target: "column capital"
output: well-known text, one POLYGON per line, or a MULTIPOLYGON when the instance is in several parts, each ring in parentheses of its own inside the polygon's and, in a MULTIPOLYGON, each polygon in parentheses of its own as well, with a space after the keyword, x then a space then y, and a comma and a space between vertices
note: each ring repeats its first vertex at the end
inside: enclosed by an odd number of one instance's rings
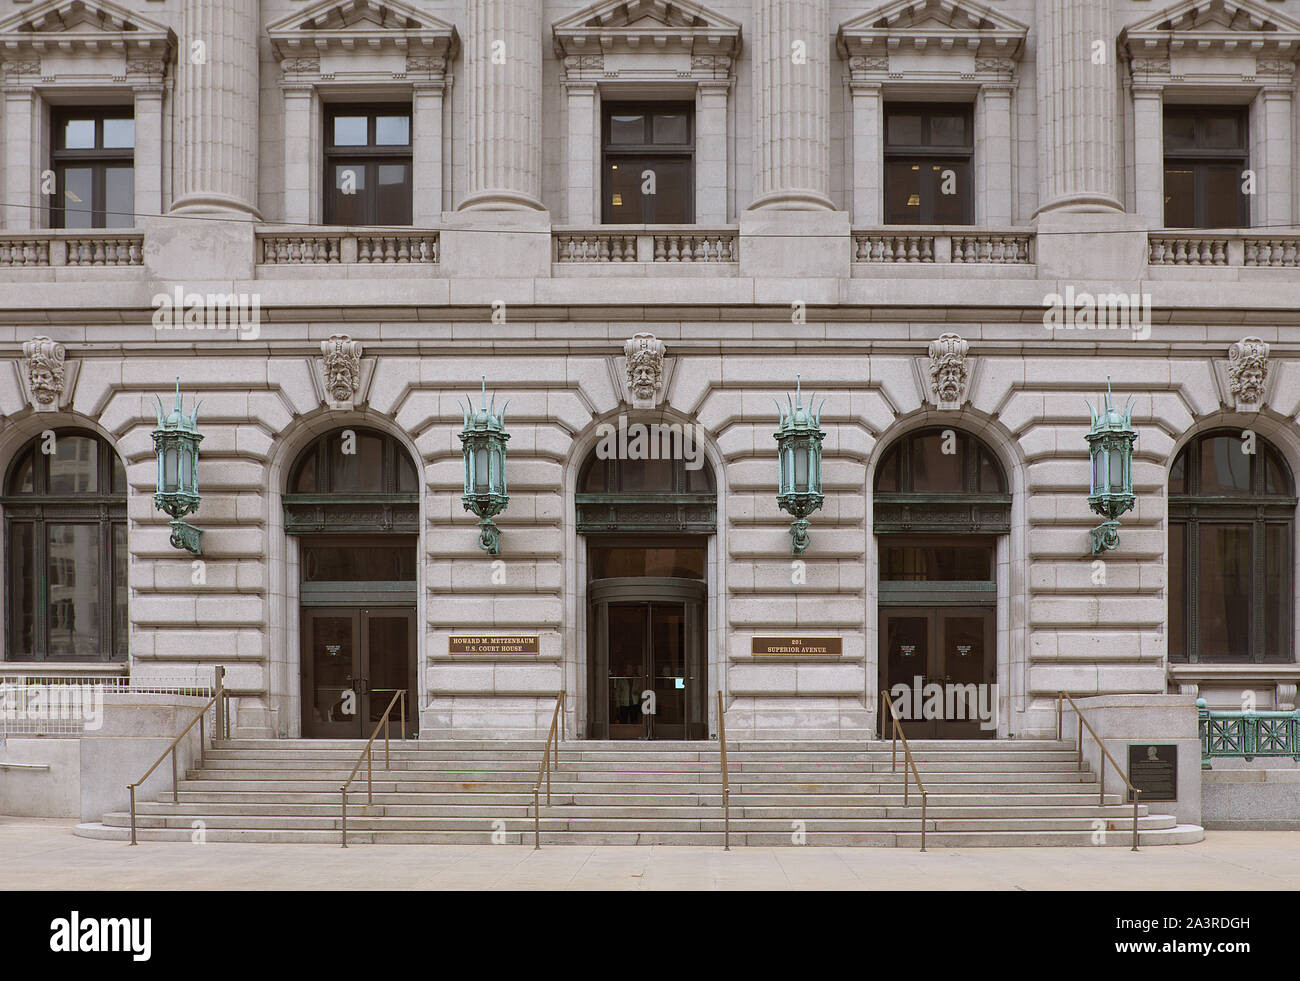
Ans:
POLYGON ((596 81, 584 79, 563 79, 561 83, 563 88, 568 95, 586 96, 594 96, 598 89, 598 84, 596 81))

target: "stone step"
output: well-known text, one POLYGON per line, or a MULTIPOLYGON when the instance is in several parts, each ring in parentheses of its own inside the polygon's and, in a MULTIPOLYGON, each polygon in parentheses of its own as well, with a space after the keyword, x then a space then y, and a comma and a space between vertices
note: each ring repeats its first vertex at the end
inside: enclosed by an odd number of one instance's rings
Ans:
MULTIPOLYGON (((1099 843, 1092 830, 1082 831, 927 832, 928 848, 1067 846, 1090 847, 1130 847, 1132 837, 1119 830, 1105 834, 1099 843)), ((722 835, 718 832, 542 832, 543 846, 642 845, 712 846, 722 851, 722 835)), ((364 831, 355 833, 349 830, 349 844, 495 844, 492 831, 411 832, 364 831)), ((266 830, 235 828, 208 830, 206 840, 210 842, 339 844, 339 831, 305 830, 266 830)), ((805 843, 815 846, 867 846, 920 848, 919 832, 876 833, 830 832, 809 831, 805 843)), ((1204 839, 1204 829, 1195 825, 1177 825, 1168 829, 1139 831, 1139 846, 1194 843, 1204 839)), ((790 847, 790 832, 766 833, 732 834, 732 846, 790 847)), ((78 825, 73 832, 80 837, 128 841, 129 829, 96 822, 78 825)), ((138 832, 139 841, 191 842, 193 831, 188 829, 143 829, 138 832)), ((504 831, 502 844, 532 847, 534 837, 530 829, 504 831)))
MULTIPOLYGON (((663 753, 653 750, 574 748, 588 744, 566 743, 561 745, 559 759, 566 761, 642 762, 649 761, 719 764, 720 754, 715 743, 711 749, 688 752, 663 753)), ((890 761, 893 757, 887 745, 883 747, 813 751, 728 751, 728 762, 857 763, 890 761)), ((216 761, 246 761, 270 765, 293 760, 330 761, 351 766, 359 758, 362 746, 351 749, 299 749, 276 751, 268 749, 208 749, 204 757, 216 761)), ((439 750, 414 748, 415 744, 394 743, 389 746, 390 757, 399 760, 512 762, 539 767, 543 751, 494 750, 439 750)), ((1056 762, 1073 765, 1077 755, 1071 750, 1032 750, 1019 748, 1000 752, 931 750, 915 751, 912 756, 919 765, 926 762, 1056 762)), ((383 743, 376 743, 374 752, 377 757, 383 754, 383 743)), ((900 751, 896 757, 901 761, 904 757, 900 751)))
MULTIPOLYGON (((473 776, 494 773, 527 774, 535 778, 541 766, 518 760, 429 760, 390 755, 388 762, 380 752, 370 765, 376 770, 412 772, 445 772, 473 776)), ((809 761, 729 760, 728 767, 731 773, 774 773, 801 774, 831 772, 876 772, 900 770, 904 762, 893 763, 884 757, 865 760, 823 760, 809 761)), ((593 760, 564 758, 558 762, 558 770, 566 772, 686 773, 721 773, 720 760, 716 757, 707 761, 659 760, 632 761, 623 759, 593 760)), ((209 756, 204 758, 204 770, 216 773, 258 771, 286 775, 316 771, 350 774, 356 761, 325 759, 229 759, 209 756)), ((1042 772, 1078 771, 1073 760, 1024 760, 1020 761, 951 759, 916 762, 923 777, 931 773, 954 772, 1042 772)), ((363 760, 359 772, 364 772, 367 765, 363 760)))
MULTIPOLYGON (((338 791, 289 793, 275 790, 217 792, 199 792, 182 790, 179 795, 181 804, 229 804, 256 803, 280 806, 315 804, 337 807, 342 797, 338 791)), ((1088 793, 1053 794, 994 794, 972 793, 929 795, 930 806, 1067 806, 1098 807, 1096 791, 1088 793)), ((890 794, 858 795, 816 794, 732 795, 733 806, 849 807, 867 804, 874 806, 903 806, 904 794, 898 792, 890 794)), ((721 793, 716 788, 710 792, 675 794, 644 794, 552 793, 554 805, 612 806, 620 804, 641 805, 721 806, 721 793)), ((376 804, 431 806, 438 804, 507 807, 524 803, 531 808, 532 793, 507 793, 385 792, 375 790, 376 804)), ((353 791, 348 794, 351 807, 366 799, 364 788, 359 794, 353 791)), ((1119 795, 1108 793, 1105 798, 1107 807, 1121 804, 1119 795)), ((166 794, 156 803, 172 807, 170 794, 166 794)))
MULTIPOLYGON (((281 801, 245 802, 182 801, 178 804, 144 801, 137 803, 138 815, 188 815, 192 817, 242 815, 337 816, 341 802, 287 803, 281 801)), ((1098 806, 1094 803, 1071 805, 992 805, 928 804, 927 815, 934 818, 947 817, 993 818, 1009 814, 1037 818, 1106 818, 1123 820, 1132 816, 1131 805, 1098 806)), ((363 799, 349 803, 349 813, 356 811, 372 816, 415 817, 472 816, 493 818, 532 815, 532 800, 515 799, 494 803, 400 803, 380 802, 366 806, 363 799)), ((676 818, 699 817, 701 810, 720 810, 720 800, 702 800, 693 804, 653 798, 641 801, 603 801, 595 803, 575 803, 553 801, 547 814, 583 817, 631 817, 645 814, 676 818)), ((817 818, 905 818, 915 816, 919 805, 886 804, 867 798, 864 803, 829 806, 817 804, 817 818)), ((810 804, 804 802, 770 805, 732 802, 732 816, 762 818, 807 818, 810 804)), ((1140 818, 1150 813, 1147 805, 1139 805, 1140 818)))
MULTIPOLYGON (((723 831, 724 821, 722 815, 678 818, 653 814, 583 817, 544 810, 540 822, 543 833, 565 831, 590 832, 723 831)), ((244 815, 170 815, 137 813, 137 828, 192 828, 200 819, 206 829, 338 830, 342 816, 244 815)), ((504 823, 504 830, 524 830, 532 825, 531 815, 486 817, 458 815, 444 816, 396 816, 359 813, 349 812, 348 829, 382 831, 415 831, 494 830, 496 820, 504 823)), ((794 823, 803 824, 803 831, 899 832, 919 828, 919 808, 915 814, 892 818, 857 817, 853 818, 805 817, 796 819, 731 816, 732 832, 792 832, 794 823)), ((1053 818, 1010 816, 991 818, 955 817, 934 819, 927 814, 927 831, 987 831, 1020 830, 1043 831, 1098 830, 1097 822, 1104 822, 1110 831, 1131 828, 1133 822, 1112 818, 1053 818)), ((1172 828, 1176 822, 1172 816, 1150 815, 1138 818, 1138 830, 1172 828)), ((130 828, 129 812, 105 813, 102 824, 130 828)))

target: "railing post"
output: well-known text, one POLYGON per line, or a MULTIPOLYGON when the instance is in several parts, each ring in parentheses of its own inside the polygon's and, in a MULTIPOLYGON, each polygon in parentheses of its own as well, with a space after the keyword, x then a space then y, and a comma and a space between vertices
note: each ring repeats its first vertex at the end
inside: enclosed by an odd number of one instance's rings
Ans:
POLYGON ((373 740, 367 749, 367 770, 368 792, 368 805, 373 806, 373 740))
POLYGON ((921 820, 921 846, 920 851, 926 852, 925 844, 926 824, 927 800, 928 796, 927 792, 922 791, 921 820))
POLYGON ((174 744, 171 750, 171 764, 173 783, 173 803, 178 805, 179 801, 178 797, 177 776, 176 744, 174 744))
POLYGON ((384 719, 385 749, 385 770, 391 770, 389 735, 389 717, 387 712, 384 719))
POLYGON ((1077 769, 1082 772, 1084 765, 1083 761, 1082 740, 1083 724, 1082 717, 1076 705, 1075 709, 1078 719, 1077 752, 1077 769))
POLYGON ((215 693, 217 697, 215 704, 216 710, 214 718, 215 726, 215 735, 220 735, 222 739, 228 738, 228 730, 226 724, 226 709, 224 695, 224 674, 225 670, 223 666, 214 666, 214 675, 215 693))
POLYGON ((535 845, 535 850, 540 850, 540 816, 539 793, 539 788, 535 784, 534 791, 535 845))
POLYGON ((401 738, 404 743, 406 740, 406 720, 405 703, 406 691, 404 688, 400 693, 401 731, 401 738))
POLYGON ((1138 789, 1133 790, 1133 838, 1132 851, 1138 851, 1138 806, 1141 791, 1138 789))
POLYGON ((205 726, 204 717, 200 714, 199 725, 200 738, 199 749, 199 760, 200 768, 202 768, 204 763, 205 726))
POLYGON ((1057 735, 1056 737, 1059 742, 1062 738, 1062 709, 1063 699, 1061 693, 1058 692, 1057 703, 1057 735))
POLYGON ((132 784, 128 786, 130 797, 131 838, 129 844, 133 846, 138 844, 136 832, 136 786, 132 784))
POLYGON ((347 791, 345 786, 341 790, 341 843, 343 848, 347 847, 346 843, 347 801, 347 791))

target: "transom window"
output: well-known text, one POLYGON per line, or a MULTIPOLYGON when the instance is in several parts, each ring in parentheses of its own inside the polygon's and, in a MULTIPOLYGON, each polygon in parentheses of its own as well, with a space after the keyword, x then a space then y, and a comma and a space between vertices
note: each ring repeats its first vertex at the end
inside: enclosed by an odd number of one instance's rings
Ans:
POLYGON ((876 473, 875 492, 880 493, 950 494, 981 493, 1001 494, 1005 492, 1006 484, 1001 468, 990 451, 971 435, 955 430, 938 428, 922 430, 899 439, 885 454, 876 473))
MULTIPOLYGON (((972 435, 955 429, 934 427, 907 434, 890 445, 883 454, 874 479, 872 526, 877 535, 998 535, 1009 530, 1011 501, 1005 474, 992 451, 972 435)), ((884 579, 905 581, 922 571, 927 575, 947 575, 936 571, 950 563, 967 568, 985 560, 967 555, 912 552, 896 541, 882 554, 884 579)))
POLYGON ((885 106, 885 221, 890 224, 971 224, 973 220, 972 171, 973 149, 973 124, 971 107, 963 105, 920 105, 900 103, 885 106))
POLYGON ((626 494, 666 494, 699 493, 712 494, 714 490, 713 478, 707 463, 696 469, 688 469, 684 459, 602 459, 593 455, 586 465, 579 482, 579 493, 626 494))
POLYGON ((134 224, 134 122, 132 108, 56 109, 51 114, 53 137, 52 166, 55 176, 55 196, 51 211, 51 226, 55 228, 132 228, 134 224))
POLYGON ((603 117, 603 159, 602 222, 619 224, 688 223, 694 222, 694 132, 693 107, 688 103, 606 103, 603 117))
POLYGON ((6 658, 21 661, 64 660, 124 660, 128 655, 128 616, 126 478, 124 467, 111 446, 96 434, 60 429, 32 440, 18 453, 7 474, 4 489, 6 609, 6 658))
POLYGON ((319 438, 303 451, 292 469, 288 490, 289 494, 418 494, 419 486, 417 471, 406 450, 391 436, 371 429, 353 427, 333 431, 319 438))
POLYGON ((325 223, 339 225, 410 225, 412 221, 412 157, 411 112, 408 105, 365 106, 338 105, 327 107, 325 125, 325 223))
POLYGON ((1244 440, 1240 431, 1219 430, 1192 440, 1178 455, 1170 472, 1169 579, 1169 658, 1176 662, 1288 662, 1293 660, 1293 604, 1292 549, 1296 501, 1292 474, 1278 451, 1259 437, 1244 440))
POLYGON ((1199 228, 1244 227, 1250 224, 1248 200, 1243 191, 1243 173, 1248 165, 1247 141, 1248 117, 1246 109, 1233 107, 1196 107, 1170 106, 1164 111, 1164 169, 1165 225, 1169 228, 1199 228))

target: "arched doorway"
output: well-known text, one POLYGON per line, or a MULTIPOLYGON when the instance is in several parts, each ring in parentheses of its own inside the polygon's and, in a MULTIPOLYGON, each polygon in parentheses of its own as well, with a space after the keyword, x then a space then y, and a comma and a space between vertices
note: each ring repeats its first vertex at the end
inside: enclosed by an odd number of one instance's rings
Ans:
POLYGON ((576 496, 577 526, 586 548, 588 738, 599 739, 706 739, 708 734, 707 594, 709 536, 716 531, 716 492, 712 475, 701 454, 695 458, 629 459, 601 452, 603 442, 580 467, 576 496))
POLYGON ((1009 532, 1011 500, 1005 475, 992 451, 972 435, 950 428, 933 427, 906 434, 887 448, 876 471, 873 498, 873 529, 878 538, 879 655, 878 664, 880 690, 888 692, 913 738, 993 738, 997 735, 996 574, 997 536, 1009 532))
POLYGON ((416 593, 419 501, 419 474, 407 451, 391 436, 361 426, 330 431, 307 446, 293 463, 284 500, 285 533, 298 537, 297 574, 300 606, 302 733, 306 737, 359 738, 368 735, 397 691, 406 690, 407 720, 418 718, 416 593))

